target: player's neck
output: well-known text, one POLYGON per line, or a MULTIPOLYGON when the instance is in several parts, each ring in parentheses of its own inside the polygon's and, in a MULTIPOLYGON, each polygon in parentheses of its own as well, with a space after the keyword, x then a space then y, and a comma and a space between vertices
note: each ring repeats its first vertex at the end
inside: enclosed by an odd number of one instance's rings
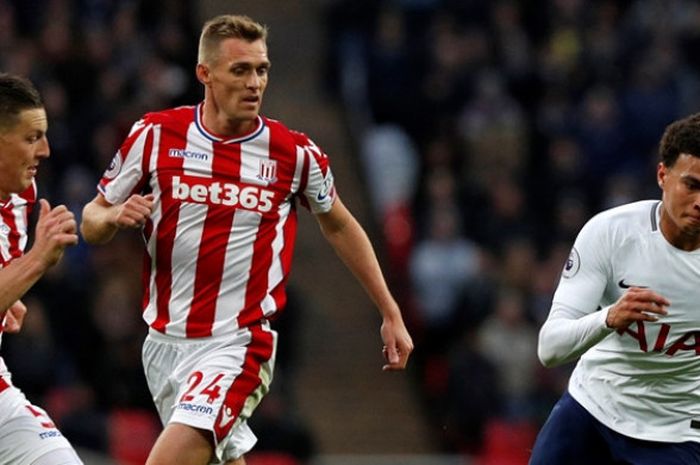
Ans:
POLYGON ((659 226, 662 233, 667 242, 677 249, 690 252, 700 249, 700 234, 694 234, 688 233, 679 228, 671 219, 666 212, 661 210, 659 226))
POLYGON ((244 136, 253 132, 258 127, 258 118, 250 119, 232 119, 215 107, 216 106, 205 99, 202 110, 202 122, 207 131, 217 136, 224 138, 231 138, 244 136))

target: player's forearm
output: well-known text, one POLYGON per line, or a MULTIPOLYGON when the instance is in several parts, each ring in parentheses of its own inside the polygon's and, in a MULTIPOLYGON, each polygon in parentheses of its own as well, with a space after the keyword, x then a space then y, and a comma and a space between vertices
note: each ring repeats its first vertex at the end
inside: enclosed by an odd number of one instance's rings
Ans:
POLYGON ((116 224, 112 220, 113 214, 112 209, 115 207, 106 207, 98 204, 94 201, 87 203, 83 210, 80 230, 83 237, 88 243, 95 244, 102 244, 111 240, 117 232, 118 228, 116 224))
POLYGON ((355 219, 350 216, 339 229, 331 230, 322 229, 324 235, 344 263, 358 280, 377 307, 384 318, 389 318, 393 319, 401 317, 399 308, 388 288, 372 246, 364 230, 355 219))
POLYGON ((542 327, 539 334, 538 349, 538 356, 543 365, 550 367, 559 365, 576 359, 612 332, 605 324, 605 318, 607 314, 607 309, 586 314, 570 308, 560 307, 553 307, 547 320, 542 327))
POLYGON ((25 255, 12 261, 10 264, 0 270, 0 319, 4 316, 5 312, 27 292, 38 280, 43 275, 47 268, 45 262, 37 257, 30 251, 25 255))

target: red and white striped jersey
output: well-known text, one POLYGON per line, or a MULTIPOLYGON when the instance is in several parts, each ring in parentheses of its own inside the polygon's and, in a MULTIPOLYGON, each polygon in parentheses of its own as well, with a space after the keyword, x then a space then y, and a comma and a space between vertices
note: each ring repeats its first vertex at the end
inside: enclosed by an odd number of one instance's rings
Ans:
POLYGON ((336 197, 333 179, 327 156, 305 135, 288 129, 278 121, 259 117, 255 131, 242 137, 225 139, 209 132, 201 122, 201 104, 148 114, 135 124, 98 185, 98 189, 110 204, 123 203, 131 194, 152 192, 155 196, 154 210, 143 230, 145 242, 143 317, 153 330, 176 337, 195 338, 228 334, 274 314, 286 301, 285 286, 290 268, 297 224, 295 198, 316 214, 329 211, 336 197))
MULTIPOLYGON (((28 228, 29 216, 36 202, 37 194, 35 182, 21 194, 13 194, 5 201, 0 200, 0 268, 7 266, 11 261, 23 254, 28 238, 27 234, 28 228)), ((7 368, 0 356, 0 377, 7 375, 7 368)), ((0 344, 2 338, 4 315, 0 320, 0 344)), ((2 390, 4 385, 0 378, 0 391, 2 390)))

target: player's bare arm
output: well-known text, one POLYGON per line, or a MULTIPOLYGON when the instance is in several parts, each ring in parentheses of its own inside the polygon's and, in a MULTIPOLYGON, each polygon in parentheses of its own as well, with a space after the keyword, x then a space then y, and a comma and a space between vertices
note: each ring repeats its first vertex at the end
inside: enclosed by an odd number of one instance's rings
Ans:
POLYGON ((413 343, 403 321, 399 307, 388 289, 372 246, 364 230, 344 205, 338 197, 329 212, 317 215, 317 219, 320 225, 322 233, 332 246, 338 255, 360 282, 381 313, 383 320, 381 328, 381 335, 384 345, 383 353, 387 362, 383 367, 384 370, 401 370, 405 368, 409 357, 413 349, 413 343))
POLYGON ((667 307, 671 304, 668 300, 659 294, 647 288, 632 287, 625 292, 622 296, 608 311, 606 319, 606 325, 610 328, 618 330, 624 330, 632 323, 638 321, 657 321, 659 316, 667 315, 667 307))
POLYGON ((124 203, 113 205, 108 202, 100 192, 96 197, 84 207, 80 229, 83 236, 87 242, 94 244, 102 244, 110 241, 119 229, 136 228, 142 227, 151 215, 154 203, 154 194, 141 195, 135 194, 129 197, 124 203))
POLYGON ((10 265, 0 270, 0 308, 3 313, 18 301, 27 291, 44 273, 48 269, 59 261, 66 247, 77 244, 78 240, 74 215, 63 205, 56 207, 52 209, 46 200, 41 199, 39 217, 35 231, 35 238, 33 248, 23 256, 12 261, 10 265))

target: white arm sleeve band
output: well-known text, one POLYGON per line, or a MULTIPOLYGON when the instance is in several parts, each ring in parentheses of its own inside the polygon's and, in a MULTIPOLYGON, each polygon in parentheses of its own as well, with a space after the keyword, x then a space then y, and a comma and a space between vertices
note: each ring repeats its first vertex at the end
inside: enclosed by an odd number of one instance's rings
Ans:
POLYGON ((599 311, 588 313, 560 305, 556 305, 552 308, 546 321, 540 330, 538 344, 538 357, 544 366, 550 367, 562 364, 577 358, 612 332, 614 330, 607 327, 605 321, 610 307, 606 307, 599 311))

